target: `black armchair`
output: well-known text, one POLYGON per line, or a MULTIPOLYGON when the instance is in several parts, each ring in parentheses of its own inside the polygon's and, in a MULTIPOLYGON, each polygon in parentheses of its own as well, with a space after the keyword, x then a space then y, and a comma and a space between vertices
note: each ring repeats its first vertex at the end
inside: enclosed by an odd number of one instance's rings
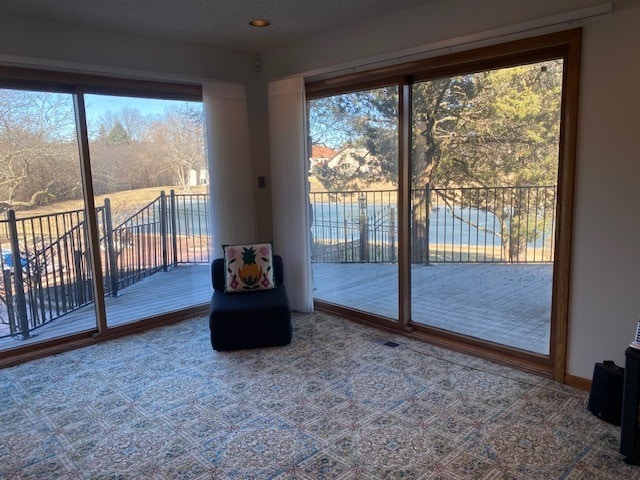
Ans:
POLYGON ((225 270, 224 259, 215 259, 212 265, 212 280, 214 291, 211 304, 209 321, 212 347, 217 351, 274 346, 281 346, 289 344, 292 338, 291 311, 283 280, 284 276, 282 258, 274 254, 273 261, 275 289, 234 293, 225 293, 225 270))

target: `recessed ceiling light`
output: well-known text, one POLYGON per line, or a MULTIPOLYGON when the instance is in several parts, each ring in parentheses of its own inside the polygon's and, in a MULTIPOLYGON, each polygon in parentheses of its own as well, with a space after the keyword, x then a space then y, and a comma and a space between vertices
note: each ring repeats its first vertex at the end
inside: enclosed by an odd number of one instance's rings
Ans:
POLYGON ((271 22, 265 19, 254 19, 249 22, 250 25, 256 27, 266 27, 272 24, 271 23, 271 22))

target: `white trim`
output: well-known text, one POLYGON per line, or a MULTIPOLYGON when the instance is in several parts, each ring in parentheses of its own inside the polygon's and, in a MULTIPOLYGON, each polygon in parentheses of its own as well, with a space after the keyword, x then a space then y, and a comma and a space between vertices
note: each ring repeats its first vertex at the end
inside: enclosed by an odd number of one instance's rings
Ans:
POLYGON ((553 27, 561 27, 574 26, 583 20, 613 13, 613 3, 605 3, 599 5, 571 11, 499 28, 434 42, 374 56, 359 60, 317 69, 301 73, 305 80, 315 81, 350 73, 354 73, 374 68, 378 68, 433 57, 443 53, 449 53, 499 42, 511 37, 553 27))

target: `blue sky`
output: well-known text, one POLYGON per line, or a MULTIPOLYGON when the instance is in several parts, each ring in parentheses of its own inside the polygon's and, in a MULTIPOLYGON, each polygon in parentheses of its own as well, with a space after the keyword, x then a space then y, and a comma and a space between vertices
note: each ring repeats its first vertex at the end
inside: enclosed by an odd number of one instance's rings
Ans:
POLYGON ((85 97, 87 116, 88 120, 97 120, 108 111, 116 112, 120 111, 123 107, 136 108, 144 115, 152 114, 154 115, 163 113, 165 108, 170 105, 177 105, 185 103, 181 101, 163 100, 142 98, 124 97, 105 95, 86 94, 85 97))
POLYGON ((138 110, 143 117, 163 117, 166 108, 174 106, 184 105, 185 101, 129 97, 90 94, 85 94, 85 107, 90 138, 98 133, 98 125, 100 125, 100 120, 108 111, 117 114, 124 108, 133 109, 138 110))

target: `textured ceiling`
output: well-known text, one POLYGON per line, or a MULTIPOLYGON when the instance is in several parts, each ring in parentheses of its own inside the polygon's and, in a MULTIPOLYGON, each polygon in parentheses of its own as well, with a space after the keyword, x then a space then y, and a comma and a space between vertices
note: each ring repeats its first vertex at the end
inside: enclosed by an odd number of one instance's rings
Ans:
POLYGON ((0 0, 0 12, 10 13, 138 34, 160 38, 198 43, 252 53, 259 53, 310 37, 353 25, 401 10, 432 2, 434 0, 108 0, 0 0), (273 24, 267 28, 250 27, 247 22, 254 18, 266 18, 273 24))

